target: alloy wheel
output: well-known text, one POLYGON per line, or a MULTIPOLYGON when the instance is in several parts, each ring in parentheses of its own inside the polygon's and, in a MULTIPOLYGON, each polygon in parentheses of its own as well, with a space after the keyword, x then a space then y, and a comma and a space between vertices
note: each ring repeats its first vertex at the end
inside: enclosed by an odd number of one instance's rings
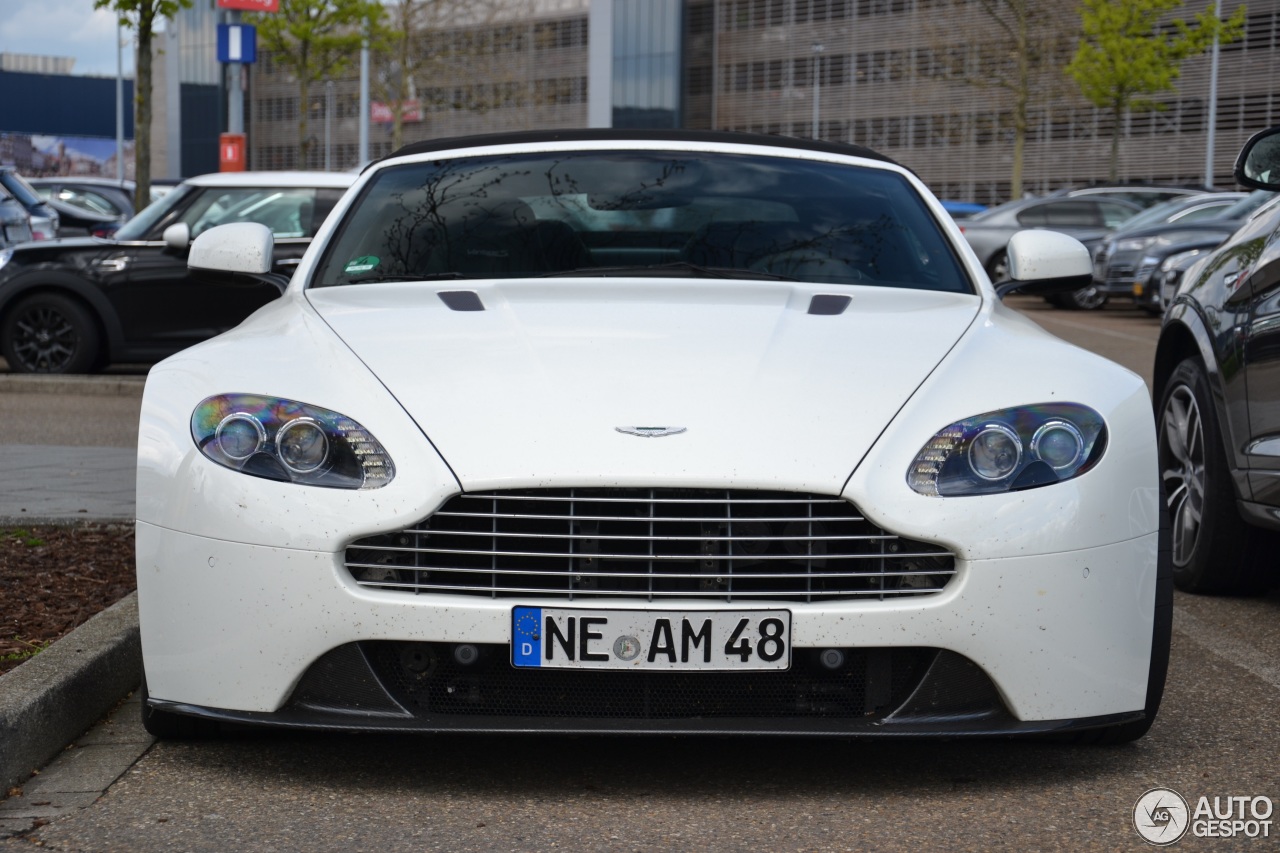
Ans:
POLYGON ((80 335, 72 321, 57 308, 46 305, 32 305, 22 312, 15 320, 12 346, 13 354, 28 372, 54 373, 63 372, 74 356, 81 343, 80 335))
POLYGON ((1204 508, 1205 482, 1205 461, 1204 426, 1195 396, 1187 384, 1179 384, 1170 394, 1160 421, 1164 439, 1161 443, 1161 474, 1172 524, 1173 558, 1175 565, 1182 566, 1188 563, 1194 550, 1199 532, 1204 508))

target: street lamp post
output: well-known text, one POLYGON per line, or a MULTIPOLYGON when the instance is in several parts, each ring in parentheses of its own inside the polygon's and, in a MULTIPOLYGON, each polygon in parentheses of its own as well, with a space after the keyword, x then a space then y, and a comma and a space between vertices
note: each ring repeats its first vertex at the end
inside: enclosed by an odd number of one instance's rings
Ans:
MULTIPOLYGON (((1210 81, 1209 87, 1204 185, 1212 188, 1215 174, 1214 164, 1215 154, 1215 142, 1219 63, 1220 44, 1216 32, 1211 51, 1210 81)), ((1216 0, 1214 11, 1215 19, 1220 21, 1221 15, 1221 0, 1216 0)))
POLYGON ((326 102, 325 111, 325 172, 332 171, 332 142, 331 125, 334 106, 334 93, 335 85, 332 79, 325 81, 326 102))
POLYGON ((820 95, 821 83, 820 78, 821 74, 820 57, 825 48, 822 43, 815 42, 810 46, 813 54, 813 93, 812 116, 812 130, 811 135, 814 140, 819 139, 820 113, 820 95))
POLYGON ((117 22, 117 60, 116 93, 116 163, 117 182, 123 183, 125 174, 124 167, 124 109, 123 86, 123 32, 121 26, 117 22))

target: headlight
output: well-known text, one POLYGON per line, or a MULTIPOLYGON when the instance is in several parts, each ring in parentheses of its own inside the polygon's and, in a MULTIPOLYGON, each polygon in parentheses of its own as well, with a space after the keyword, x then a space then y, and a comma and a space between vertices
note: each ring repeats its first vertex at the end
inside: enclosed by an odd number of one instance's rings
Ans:
POLYGON ((1115 245, 1115 251, 1120 252, 1139 252, 1144 250, 1156 242, 1156 237, 1146 237, 1144 238, 1130 238, 1118 240, 1115 245))
POLYGON ((1181 273, 1186 271, 1192 264, 1209 250, 1200 248, 1172 254, 1165 258, 1160 265, 1160 272, 1165 273, 1174 272, 1181 273))
POLYGON ((991 412, 951 424, 934 435, 917 454, 908 471, 907 482, 914 491, 927 496, 954 496, 999 493, 1043 486, 1069 479, 1089 470, 1101 457, 1106 445, 1106 426, 1099 413, 1078 404, 1041 404, 991 412))
POLYGON ((387 484, 394 476, 394 466, 384 447, 357 422, 337 412, 294 401, 253 395, 233 394, 209 397, 196 408, 191 417, 191 431, 195 443, 206 457, 228 468, 267 479, 308 485, 352 489, 375 489, 387 484))

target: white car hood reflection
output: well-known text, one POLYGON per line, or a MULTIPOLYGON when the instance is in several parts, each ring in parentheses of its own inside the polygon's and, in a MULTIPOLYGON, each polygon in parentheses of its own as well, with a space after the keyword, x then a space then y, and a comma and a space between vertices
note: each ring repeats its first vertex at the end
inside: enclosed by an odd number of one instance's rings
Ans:
POLYGON ((539 485, 625 486, 655 484, 701 487, 776 488, 836 493, 897 411, 971 324, 981 303, 978 296, 876 287, 816 286, 773 282, 595 278, 367 285, 311 289, 306 296, 326 321, 406 408, 468 490, 539 485), (813 293, 847 294, 853 298, 844 313, 832 317, 807 313, 813 293), (458 290, 474 291, 486 310, 453 311, 438 294, 458 290), (619 432, 618 427, 669 427, 685 431, 659 437, 619 432))

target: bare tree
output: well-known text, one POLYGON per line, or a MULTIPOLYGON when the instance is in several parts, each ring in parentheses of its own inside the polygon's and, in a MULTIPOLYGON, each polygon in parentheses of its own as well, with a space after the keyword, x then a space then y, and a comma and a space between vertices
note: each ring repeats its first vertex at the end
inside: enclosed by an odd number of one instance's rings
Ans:
POLYGON ((391 144, 393 151, 404 144, 404 122, 416 100, 419 109, 441 106, 482 111, 499 105, 505 83, 509 89, 520 75, 508 61, 520 46, 516 31, 523 28, 521 11, 528 11, 528 0, 387 0, 387 14, 376 34, 376 43, 382 62, 373 82, 377 98, 387 104, 392 117, 391 144), (468 76, 496 84, 492 94, 483 97, 472 92, 464 99, 443 95, 419 82, 459 76, 468 76), (493 65, 483 74, 477 73, 478 65, 493 65), (495 25, 499 20, 510 21, 507 27, 495 25))
POLYGON ((1013 138, 1010 178, 1012 199, 1022 196, 1026 143, 1036 105, 1049 100, 1068 86, 1065 69, 1080 33, 1080 22, 1075 3, 1058 0, 955 0, 953 14, 939 16, 936 42, 946 58, 942 63, 945 77, 996 92, 1009 115, 1013 138), (978 18, 982 31, 979 37, 972 29, 955 27, 956 20, 978 18), (977 9, 976 16, 967 9, 977 9))

